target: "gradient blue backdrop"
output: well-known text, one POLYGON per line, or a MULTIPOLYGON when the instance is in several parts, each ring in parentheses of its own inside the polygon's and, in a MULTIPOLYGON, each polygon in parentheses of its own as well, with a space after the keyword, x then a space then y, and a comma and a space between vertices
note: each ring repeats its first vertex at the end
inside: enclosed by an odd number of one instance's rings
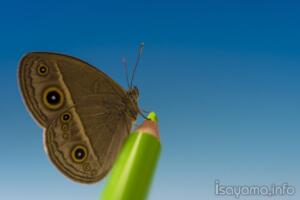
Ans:
MULTIPOLYGON (((21 56, 30 51, 52 51, 73 55, 89 62, 107 73, 126 88, 125 78, 120 60, 123 55, 127 56, 130 65, 135 60, 136 48, 141 40, 145 42, 145 52, 134 83, 139 86, 141 92, 140 105, 145 109, 157 111, 159 117, 163 146, 163 150, 149 200, 180 200, 235 199, 214 196, 214 180, 219 179, 222 184, 259 185, 279 184, 287 182, 300 190, 300 79, 300 4, 287 1, 207 1, 123 1, 82 1, 78 3, 71 1, 12 1, 1 2, 0 11, 0 63, 1 73, 0 122, 2 126, 0 144, 0 199, 11 200, 50 200, 57 199, 70 200, 97 199, 103 187, 105 180, 96 185, 88 186, 73 183, 56 170, 44 153, 42 139, 42 131, 32 119, 26 110, 20 96, 17 83, 17 67, 21 56)), ((291 199, 299 199, 300 195, 296 193, 291 199)), ((242 199, 266 199, 251 197, 242 199)))

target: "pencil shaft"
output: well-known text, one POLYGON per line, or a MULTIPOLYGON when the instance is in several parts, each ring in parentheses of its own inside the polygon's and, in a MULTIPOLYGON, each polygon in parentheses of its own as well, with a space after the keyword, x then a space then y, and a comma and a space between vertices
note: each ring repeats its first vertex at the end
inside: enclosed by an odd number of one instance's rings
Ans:
POLYGON ((138 133, 131 133, 126 140, 113 168, 109 177, 108 182, 104 190, 101 200, 145 200, 149 189, 159 155, 160 151, 160 143, 158 139, 152 135, 148 134, 138 133))

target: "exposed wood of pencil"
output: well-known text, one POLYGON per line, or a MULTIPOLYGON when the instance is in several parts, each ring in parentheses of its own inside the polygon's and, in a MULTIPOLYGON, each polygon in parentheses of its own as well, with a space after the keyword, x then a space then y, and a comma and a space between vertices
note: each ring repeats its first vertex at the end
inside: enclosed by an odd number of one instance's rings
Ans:
POLYGON ((158 126, 156 122, 149 120, 145 120, 142 124, 137 127, 136 132, 138 132, 144 134, 148 134, 152 135, 158 139, 159 141, 160 139, 160 138, 158 126))

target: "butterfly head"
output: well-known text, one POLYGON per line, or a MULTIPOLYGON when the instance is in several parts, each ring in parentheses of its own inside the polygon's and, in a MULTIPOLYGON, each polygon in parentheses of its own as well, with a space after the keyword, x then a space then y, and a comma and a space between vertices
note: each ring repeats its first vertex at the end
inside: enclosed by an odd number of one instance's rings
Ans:
POLYGON ((129 98, 135 103, 137 103, 139 96, 139 89, 135 86, 131 88, 130 88, 127 93, 129 98))

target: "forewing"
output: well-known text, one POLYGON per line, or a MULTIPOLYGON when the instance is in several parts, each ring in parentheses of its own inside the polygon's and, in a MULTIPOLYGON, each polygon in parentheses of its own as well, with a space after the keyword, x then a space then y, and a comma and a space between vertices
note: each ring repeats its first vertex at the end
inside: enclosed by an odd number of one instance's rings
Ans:
POLYGON ((28 54, 22 58, 19 69, 19 81, 22 94, 27 106, 35 118, 43 127, 47 127, 53 119, 57 118, 57 115, 67 108, 79 102, 81 98, 101 94, 114 94, 118 96, 125 96, 127 92, 108 76, 104 73, 87 63, 76 58, 65 55, 41 52, 37 52, 28 54), (62 101, 60 106, 53 106, 51 107, 47 105, 46 93, 48 88, 55 88, 62 96, 62 101), (46 67, 47 69, 46 73, 40 73, 41 67, 46 67))

